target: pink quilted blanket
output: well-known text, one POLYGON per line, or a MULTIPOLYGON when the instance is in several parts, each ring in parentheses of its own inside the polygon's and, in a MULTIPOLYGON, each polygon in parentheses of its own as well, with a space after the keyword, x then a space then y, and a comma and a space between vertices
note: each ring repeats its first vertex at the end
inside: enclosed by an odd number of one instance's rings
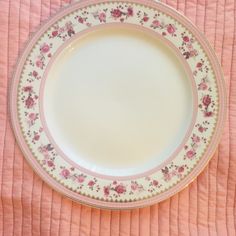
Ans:
POLYGON ((29 37, 30 33, 36 30, 42 21, 46 19, 64 5, 71 2, 67 0, 0 0, 0 7, 0 143, 0 235, 99 235, 103 236, 110 235, 194 235, 236 235, 236 229, 236 147, 236 41, 235 43, 236 11, 235 0, 162 0, 173 7, 177 9, 193 21, 205 34, 216 51, 224 71, 228 92, 228 116, 221 142, 213 158, 202 174, 183 191, 171 198, 159 204, 141 209, 129 211, 108 211, 90 208, 71 201, 53 190, 40 179, 26 162, 16 142, 9 122, 8 101, 7 97, 9 80, 20 51, 29 37))

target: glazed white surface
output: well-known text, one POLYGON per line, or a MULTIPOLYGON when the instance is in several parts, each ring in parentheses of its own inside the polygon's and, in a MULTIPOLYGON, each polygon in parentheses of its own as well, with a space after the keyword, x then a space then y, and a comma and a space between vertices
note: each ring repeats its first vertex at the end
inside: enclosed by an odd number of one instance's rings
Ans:
POLYGON ((192 100, 191 86, 183 67, 173 52, 157 38, 137 30, 110 28, 94 31, 75 41, 62 51, 53 64, 46 80, 44 95, 44 112, 47 125, 54 140, 67 157, 83 167, 101 174, 123 176, 141 173, 162 163, 171 155, 183 140, 192 119, 192 100))

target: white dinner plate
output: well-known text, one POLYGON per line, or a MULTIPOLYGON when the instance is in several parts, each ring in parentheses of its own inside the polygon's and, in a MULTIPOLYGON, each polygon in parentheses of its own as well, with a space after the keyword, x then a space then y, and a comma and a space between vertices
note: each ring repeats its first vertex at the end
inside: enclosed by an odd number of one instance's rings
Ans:
POLYGON ((222 73, 214 53, 204 37, 185 17, 162 3, 136 0, 126 1, 90 0, 72 4, 47 21, 34 35, 27 45, 18 63, 12 84, 10 103, 13 127, 19 144, 27 159, 38 174, 54 188, 73 199, 93 206, 117 209, 140 207, 158 202, 172 195, 183 188, 197 176, 212 156, 217 145, 223 124, 225 112, 225 91, 222 73))

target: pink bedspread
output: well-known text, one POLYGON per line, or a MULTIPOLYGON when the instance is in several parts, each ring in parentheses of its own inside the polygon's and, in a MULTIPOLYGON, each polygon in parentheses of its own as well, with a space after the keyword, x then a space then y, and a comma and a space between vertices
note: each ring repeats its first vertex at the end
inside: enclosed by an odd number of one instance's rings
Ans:
POLYGON ((125 211, 108 211, 95 209, 75 203, 59 194, 46 185, 32 170, 25 160, 14 138, 9 121, 7 91, 12 72, 20 51, 31 33, 46 19, 69 1, 63 0, 0 0, 0 7, 0 150, 0 234, 5 235, 99 235, 103 236, 110 235, 195 235, 235 235, 236 213, 235 205, 236 193, 236 75, 236 44, 235 40, 236 14, 235 0, 164 0, 171 6, 182 12, 194 22, 204 32, 216 51, 223 68, 227 85, 229 101, 228 117, 222 140, 213 158, 202 174, 187 188, 173 197, 159 204, 139 210, 125 211))

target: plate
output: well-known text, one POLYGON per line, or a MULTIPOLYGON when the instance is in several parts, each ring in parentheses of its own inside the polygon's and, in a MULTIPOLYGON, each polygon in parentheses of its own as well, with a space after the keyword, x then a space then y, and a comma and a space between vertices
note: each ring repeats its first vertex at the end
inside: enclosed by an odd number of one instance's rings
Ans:
POLYGON ((92 206, 113 209, 126 209, 145 206, 159 202, 171 196, 185 187, 199 174, 208 162, 216 149, 222 129, 226 107, 226 100, 223 76, 219 64, 213 51, 202 34, 183 16, 163 3, 137 0, 125 1, 90 0, 72 4, 47 21, 32 37, 19 60, 12 82, 10 97, 10 108, 13 128, 18 142, 26 158, 37 173, 56 190, 73 199, 92 206))

